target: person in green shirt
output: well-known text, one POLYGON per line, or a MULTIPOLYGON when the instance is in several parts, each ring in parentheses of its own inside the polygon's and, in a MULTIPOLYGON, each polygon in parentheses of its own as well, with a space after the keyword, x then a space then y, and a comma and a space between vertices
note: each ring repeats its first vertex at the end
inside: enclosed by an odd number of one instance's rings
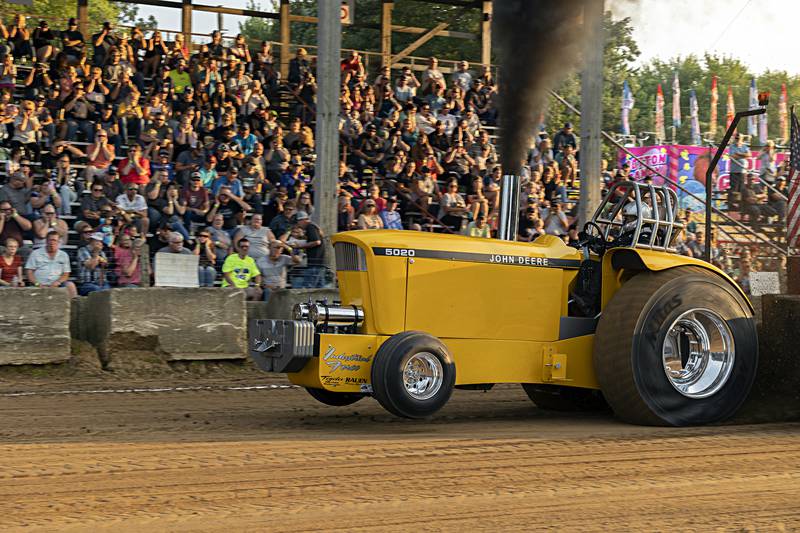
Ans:
POLYGON ((180 59, 177 68, 171 70, 169 76, 172 80, 175 94, 182 94, 187 86, 191 86, 191 80, 189 72, 187 70, 187 64, 185 59, 180 59))
POLYGON ((491 237, 491 230, 489 225, 485 221, 485 215, 479 214, 474 221, 471 221, 467 226, 464 232, 467 235, 472 237, 489 238, 491 237))
POLYGON ((260 271, 254 259, 248 255, 250 244, 248 240, 243 238, 238 242, 237 253, 228 255, 222 267, 223 276, 222 287, 231 287, 245 289, 247 300, 260 300, 262 297, 262 292, 260 288, 261 276, 260 271), (252 281, 255 286, 250 286, 252 281))

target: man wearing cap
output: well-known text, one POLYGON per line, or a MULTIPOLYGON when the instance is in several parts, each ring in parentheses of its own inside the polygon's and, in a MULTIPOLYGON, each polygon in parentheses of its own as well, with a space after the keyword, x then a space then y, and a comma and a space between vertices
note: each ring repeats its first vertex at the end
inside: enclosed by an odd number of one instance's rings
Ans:
POLYGON ((73 298, 77 296, 77 291, 74 284, 70 281, 71 267, 68 255, 60 249, 61 239, 57 231, 52 231, 47 234, 45 246, 31 252, 25 265, 25 273, 29 283, 33 286, 47 288, 66 288, 70 297, 73 298))
POLYGON ((222 287, 231 287, 245 290, 247 300, 259 300, 263 298, 263 294, 260 288, 261 282, 261 274, 254 259, 248 255, 250 247, 250 242, 246 239, 241 239, 236 247, 237 253, 231 254, 227 256, 222 268, 223 276, 222 287), (252 281, 255 285, 250 287, 252 281))
POLYGON ((185 150, 178 155, 175 165, 176 177, 179 183, 189 183, 192 172, 198 172, 206 159, 205 150, 199 142, 195 147, 190 150, 185 150))
POLYGON ((451 81, 453 85, 461 88, 465 93, 471 89, 473 79, 472 75, 469 71, 469 62, 461 60, 458 65, 458 69, 451 75, 451 81))
POLYGON ((575 134, 573 132, 573 124, 567 121, 561 131, 557 132, 553 139, 553 150, 556 155, 563 150, 565 146, 570 146, 575 150, 577 150, 577 142, 575 134))
POLYGON ((287 272, 290 267, 297 265, 301 263, 301 255, 291 255, 292 248, 280 241, 273 241, 269 247, 269 254, 257 260, 256 263, 262 276, 262 281, 260 285, 263 291, 263 301, 268 302, 273 290, 286 288, 287 282, 287 272), (282 253, 285 249, 290 255, 282 253))
POLYGON ((220 177, 213 182, 211 189, 212 195, 218 195, 222 187, 228 187, 232 195, 240 199, 242 198, 243 194, 242 184, 238 177, 239 176, 239 172, 237 168, 232 166, 227 173, 220 177))
POLYGON ((71 62, 76 62, 83 56, 85 46, 84 37, 78 29, 77 19, 73 18, 69 18, 67 26, 67 29, 61 32, 62 46, 63 51, 71 62))
POLYGON ((306 242, 295 246, 297 248, 304 249, 307 257, 307 265, 306 270, 301 282, 301 285, 306 288, 319 288, 324 285, 325 263, 325 250, 323 244, 323 235, 321 229, 311 221, 309 215, 303 211, 299 211, 296 216, 297 225, 305 231, 306 237, 306 242))
POLYGON ((0 187, 0 202, 6 201, 10 203, 17 213, 26 216, 30 214, 30 202, 32 190, 32 177, 28 177, 19 170, 10 175, 7 185, 0 187))
POLYGON ((215 197, 215 201, 206 216, 207 222, 212 222, 217 214, 221 214, 224 219, 223 228, 228 231, 231 235, 235 233, 237 226, 243 222, 244 212, 250 210, 250 206, 245 202, 232 194, 229 187, 223 185, 215 197))
POLYGON ((104 236, 100 233, 92 233, 88 244, 78 250, 76 261, 78 265, 78 280, 79 284, 78 291, 81 296, 85 296, 93 292, 102 290, 106 290, 110 288, 106 275, 106 271, 108 267, 108 261, 106 255, 103 250, 103 242, 104 236))
POLYGON ((203 185, 201 174, 198 172, 192 174, 191 180, 188 187, 184 189, 181 195, 183 203, 186 205, 186 212, 184 216, 184 221, 185 225, 191 227, 192 223, 199 224, 207 222, 205 218, 210 207, 209 192, 203 185))
POLYGON ((185 89, 191 86, 191 81, 190 76, 187 70, 187 63, 185 59, 179 58, 177 68, 172 70, 169 75, 172 80, 175 94, 180 94, 184 93, 185 89))

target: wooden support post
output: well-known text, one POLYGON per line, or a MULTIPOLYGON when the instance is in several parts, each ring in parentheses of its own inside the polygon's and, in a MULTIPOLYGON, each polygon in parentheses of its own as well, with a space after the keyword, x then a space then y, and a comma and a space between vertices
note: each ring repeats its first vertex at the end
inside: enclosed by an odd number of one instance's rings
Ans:
POLYGON ((181 27, 181 32, 183 35, 185 45, 191 54, 192 48, 192 5, 191 0, 182 0, 181 27))
POLYGON ((289 0, 280 0, 280 40, 281 44, 280 59, 280 71, 282 80, 286 80, 288 75, 290 56, 290 43, 291 37, 290 22, 290 7, 289 0))
POLYGON ((77 5, 77 12, 76 16, 78 24, 78 29, 83 35, 85 40, 90 40, 89 28, 88 5, 88 0, 78 0, 77 5))
POLYGON ((393 0, 383 0, 382 5, 380 33, 381 31, 381 46, 382 66, 387 66, 391 67, 392 61, 392 12, 394 5, 393 0))
POLYGON ((600 203, 602 182, 601 175, 602 107, 603 85, 603 66, 604 36, 602 27, 604 12, 604 0, 592 0, 584 4, 585 60, 585 65, 581 75, 581 106, 580 185, 579 229, 589 220, 600 203))
POLYGON ((434 37, 442 30, 446 28, 449 24, 447 23, 439 23, 439 24, 427 32, 423 34, 399 53, 392 57, 392 62, 397 62, 404 58, 434 37))
POLYGON ((335 269, 333 251, 329 238, 337 231, 337 204, 336 193, 338 180, 339 138, 338 128, 340 108, 339 102, 340 88, 341 23, 339 2, 321 1, 318 5, 318 19, 317 42, 318 46, 317 65, 318 90, 317 95, 316 130, 316 150, 314 200, 315 209, 312 217, 325 234, 326 264, 335 269))
POLYGON ((491 65, 491 23, 493 11, 492 10, 492 0, 483 0, 482 8, 481 31, 481 63, 486 66, 491 65))

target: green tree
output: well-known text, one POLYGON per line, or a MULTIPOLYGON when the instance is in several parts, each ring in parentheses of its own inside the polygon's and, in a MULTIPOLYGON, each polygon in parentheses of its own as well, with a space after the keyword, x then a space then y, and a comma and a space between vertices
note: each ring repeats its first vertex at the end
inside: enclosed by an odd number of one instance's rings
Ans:
MULTIPOLYGON (((12 15, 19 13, 31 16, 35 19, 43 19, 49 21, 52 29, 65 29, 67 19, 77 16, 77 10, 76 3, 63 0, 33 0, 33 6, 23 6, 0 0, 0 8, 8 23, 12 15)), ((90 30, 95 31, 101 26, 104 21, 117 21, 120 11, 117 3, 107 0, 90 0, 89 5, 89 16, 90 30)), ((36 25, 32 20, 28 25, 32 27, 36 25)))
MULTIPOLYGON (((434 4, 418 1, 395 2, 393 13, 393 24, 429 28, 441 22, 447 22, 450 29, 478 34, 480 27, 480 11, 456 6, 434 4)), ((357 0, 355 7, 355 24, 342 26, 342 47, 375 53, 366 60, 368 68, 379 64, 380 40, 379 27, 381 15, 381 0, 357 0)), ((480 40, 468 40, 457 38, 435 37, 410 54, 419 57, 436 56, 443 59, 476 61, 480 59, 480 40)), ((240 32, 252 41, 279 41, 279 20, 250 17, 240 24, 240 32)), ((290 27, 292 43, 312 47, 316 43, 316 24, 293 22, 290 27)), ((317 16, 317 0, 294 0, 291 4, 292 13, 305 16, 317 16)), ((392 39, 392 51, 397 54, 420 35, 394 32, 392 39)), ((279 12, 279 3, 273 0, 263 4, 250 0, 248 8, 273 12, 279 12)))

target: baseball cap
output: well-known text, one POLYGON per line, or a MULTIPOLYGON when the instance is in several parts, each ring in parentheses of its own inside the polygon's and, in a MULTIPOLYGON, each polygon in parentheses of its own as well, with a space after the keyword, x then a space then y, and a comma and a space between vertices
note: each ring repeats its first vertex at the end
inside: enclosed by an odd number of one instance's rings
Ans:
POLYGON ((304 211, 299 211, 296 215, 296 219, 298 222, 303 220, 307 220, 310 218, 308 214, 304 211))
POLYGON ((94 240, 96 241, 103 242, 104 240, 104 235, 99 232, 95 232, 97 233, 92 233, 90 236, 90 240, 94 240))
POLYGON ((181 234, 176 232, 172 232, 169 237, 169 242, 172 243, 183 242, 184 238, 181 234))

